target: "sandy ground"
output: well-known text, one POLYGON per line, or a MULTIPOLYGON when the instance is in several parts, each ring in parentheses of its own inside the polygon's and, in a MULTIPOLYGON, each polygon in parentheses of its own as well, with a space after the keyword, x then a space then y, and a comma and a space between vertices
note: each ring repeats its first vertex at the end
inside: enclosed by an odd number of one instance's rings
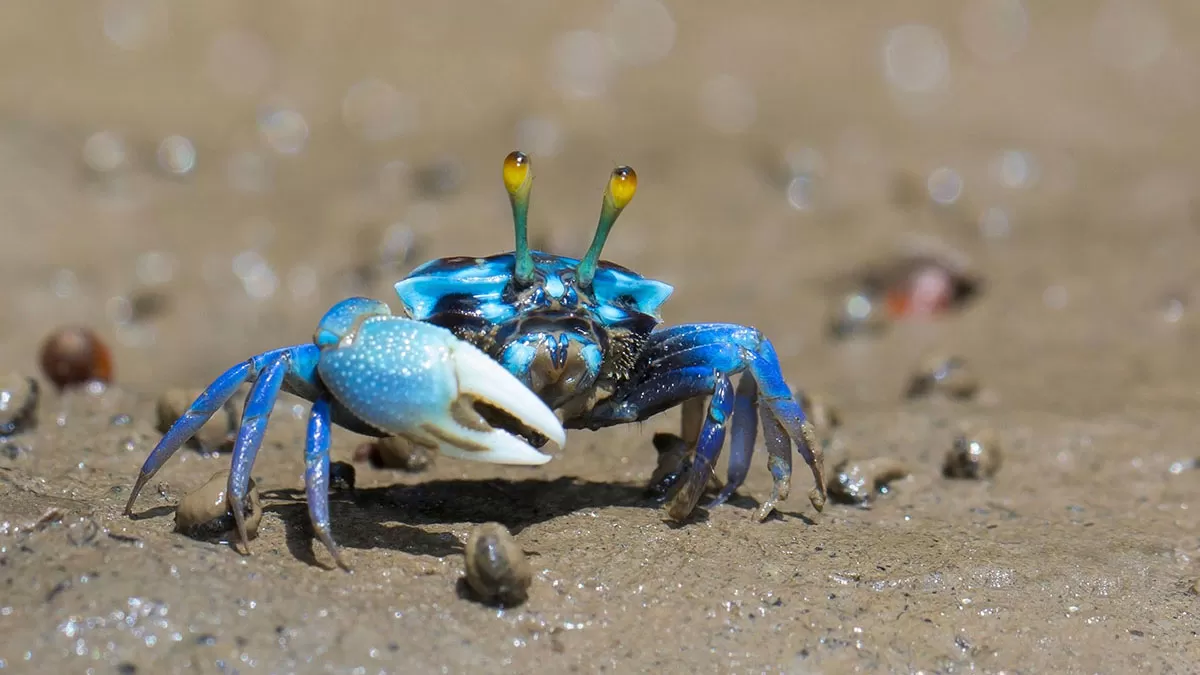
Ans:
MULTIPOLYGON (((2 369, 37 376, 37 344, 66 322, 92 325, 114 347, 117 381, 101 396, 44 389, 37 428, 6 440, 0 465, 0 670, 16 673, 738 672, 1198 672, 1200 470, 1169 468, 1200 454, 1197 448, 1197 220, 1200 15, 1191 3, 1025 3, 1024 23, 1010 21, 1016 2, 827 3, 823 2, 668 3, 675 31, 669 54, 649 64, 577 68, 602 94, 573 100, 556 87, 565 57, 553 47, 569 30, 610 30, 610 4, 356 2, 353 9, 315 2, 165 4, 143 2, 6 4, 0 11, 0 345, 2 369), (641 491, 655 464, 651 434, 677 428, 675 411, 630 428, 572 433, 565 451, 538 470, 439 461, 421 475, 358 467, 359 491, 333 497, 333 530, 355 572, 339 572, 309 536, 302 493, 303 409, 283 400, 254 470, 267 509, 251 556, 173 533, 173 504, 229 461, 184 450, 145 491, 134 520, 120 514, 138 468, 156 441, 155 398, 171 386, 199 387, 250 353, 307 340, 327 305, 353 292, 388 299, 405 263, 369 273, 385 230, 414 233, 413 259, 508 250, 511 232, 498 166, 529 116, 553 121, 558 137, 522 136, 536 156, 532 231, 552 251, 578 255, 590 237, 606 172, 621 162, 639 170, 640 193, 615 230, 605 256, 677 286, 664 319, 753 323, 774 340, 792 384, 835 400, 845 420, 829 447, 829 467, 846 458, 897 458, 913 473, 867 509, 835 504, 813 511, 802 464, 781 515, 758 525, 749 518, 771 484, 761 461, 735 501, 676 528, 641 491), (967 256, 987 287, 964 311, 845 342, 828 337, 831 284, 869 262, 893 259, 912 246, 941 246, 967 256), (509 525, 537 571, 527 604, 501 611, 460 597, 463 543, 474 524, 493 520, 509 525), (941 32, 949 76, 934 93, 896 95, 882 62, 888 30, 914 21, 941 32), (347 88, 372 76, 391 83, 414 108, 395 139, 366 141, 342 119, 347 88), (907 377, 927 352, 961 355, 986 388, 974 401, 904 400, 907 377), (947 481, 940 466, 961 423, 996 431, 1005 460, 993 481, 947 481), (274 150, 296 135, 263 136, 256 122, 268 104, 298 111, 309 130, 299 153, 274 150), (780 171, 786 147, 811 148, 811 186, 802 211, 791 206, 780 171), (183 176, 158 169, 155 148, 171 133, 191 139, 197 165, 183 176), (953 205, 930 200, 926 180, 940 166, 956 170, 964 189, 953 205), (92 135, 109 130, 124 137, 124 163, 106 172, 87 167, 113 158, 92 135), (166 301, 159 313, 129 321, 127 299, 152 293, 166 301), (1037 163, 1033 176, 995 159, 1008 150, 1037 163), (413 177, 432 166, 450 189, 421 188, 413 177), (719 111, 702 112, 706 82, 723 73, 736 84, 707 85, 719 111)), ((642 29, 643 56, 662 44, 662 25, 636 3, 619 31, 642 29)), ((332 452, 348 462, 361 438, 340 431, 332 452)), ((408 104, 385 94, 370 100, 394 113, 408 104)), ((903 54, 942 54, 921 41, 903 54)))

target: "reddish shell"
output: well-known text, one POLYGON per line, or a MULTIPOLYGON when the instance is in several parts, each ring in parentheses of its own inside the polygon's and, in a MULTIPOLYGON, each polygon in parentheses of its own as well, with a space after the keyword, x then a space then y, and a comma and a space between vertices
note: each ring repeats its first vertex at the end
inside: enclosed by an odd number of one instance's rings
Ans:
POLYGON ((106 384, 111 382, 113 374, 112 357, 108 348, 93 331, 86 327, 70 326, 58 330, 49 335, 43 343, 40 356, 41 367, 46 377, 60 389, 98 381, 106 384))
POLYGON ((955 281, 950 273, 942 267, 929 266, 913 270, 909 276, 887 292, 886 305, 892 318, 913 317, 927 317, 942 313, 950 308, 954 301, 955 281))
POLYGON ((977 277, 945 261, 933 258, 916 257, 902 261, 887 268, 872 271, 863 282, 867 289, 882 296, 883 304, 890 318, 897 319, 930 317, 961 308, 980 290, 981 282, 977 277))

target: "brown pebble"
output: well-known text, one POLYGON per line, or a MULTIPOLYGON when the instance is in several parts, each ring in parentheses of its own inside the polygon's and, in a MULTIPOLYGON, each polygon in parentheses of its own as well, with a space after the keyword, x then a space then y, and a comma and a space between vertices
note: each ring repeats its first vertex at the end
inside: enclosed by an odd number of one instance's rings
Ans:
POLYGON ((415 473, 427 470, 433 462, 434 451, 424 446, 417 445, 402 437, 384 437, 362 445, 355 453, 355 459, 359 461, 366 460, 375 469, 393 468, 415 473))
POLYGON ((890 493, 891 483, 908 477, 910 472, 906 464, 896 459, 883 457, 858 460, 844 459, 836 466, 828 487, 829 494, 834 500, 844 504, 866 506, 876 495, 890 493))
MULTIPOLYGON (((216 472, 204 485, 182 497, 175 514, 176 531, 191 537, 204 540, 225 539, 235 535, 236 523, 227 503, 226 492, 229 475, 228 469, 216 472)), ((262 516, 262 508, 256 483, 251 479, 247 496, 248 507, 245 513, 245 522, 248 538, 255 539, 262 516)))
POLYGON ((653 443, 657 451, 657 465, 651 476, 647 485, 647 495, 662 499, 669 495, 671 489, 683 476, 691 465, 692 450, 688 443, 676 434, 663 432, 654 434, 653 443))
POLYGON ((910 399, 938 394, 955 399, 970 399, 978 393, 979 383, 973 371, 962 357, 953 356, 933 355, 923 358, 911 379, 905 396, 910 399))
POLYGON ((21 433, 36 426, 37 408, 40 393, 38 382, 34 378, 15 373, 0 377, 0 436, 7 436, 21 433))
POLYGON ((955 439, 952 447, 946 456, 943 468, 943 475, 948 478, 978 480, 990 479, 999 470, 1002 460, 1002 454, 996 434, 988 428, 972 432, 960 434, 955 439))
MULTIPOLYGON (((660 432, 653 436, 652 442, 657 451, 657 464, 646 486, 646 494, 652 498, 662 501, 671 496, 674 488, 681 483, 693 465, 695 448, 680 436, 672 433, 660 432)), ((708 481, 703 490, 707 492, 718 492, 724 487, 716 472, 710 472, 708 481)), ((686 513, 680 513, 671 517, 679 520, 685 518, 691 513, 689 508, 686 513)), ((677 506, 682 509, 682 503, 677 506)))
MULTIPOLYGON (((231 397, 201 428, 188 442, 189 445, 204 452, 226 451, 231 450, 239 414, 231 397)), ((157 425, 158 432, 165 434, 199 396, 200 390, 174 388, 165 392, 156 401, 157 425)))
POLYGON ((464 553, 467 583, 482 601, 507 606, 518 606, 528 598, 528 590, 532 582, 533 572, 525 554, 506 527, 498 523, 490 522, 475 527, 469 536, 464 553))
POLYGON ((92 382, 111 383, 113 375, 112 357, 108 348, 91 329, 79 326, 72 326, 56 330, 43 341, 40 356, 41 367, 46 377, 57 386, 60 390, 92 382))

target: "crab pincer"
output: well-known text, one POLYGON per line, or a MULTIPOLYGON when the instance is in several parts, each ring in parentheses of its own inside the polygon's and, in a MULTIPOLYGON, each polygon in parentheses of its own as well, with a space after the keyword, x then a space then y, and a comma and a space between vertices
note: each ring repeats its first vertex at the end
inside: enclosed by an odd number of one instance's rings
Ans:
POLYGON ((331 534, 328 503, 331 429, 334 424, 371 437, 399 436, 452 457, 502 464, 541 465, 552 458, 531 446, 551 441, 562 448, 566 434, 554 413, 526 387, 478 349, 437 326, 393 315, 385 303, 364 298, 350 298, 335 305, 322 319, 312 343, 265 352, 231 368, 213 382, 167 432, 145 462, 125 508, 128 515, 141 489, 173 454, 207 421, 244 382, 253 381, 233 450, 227 496, 243 548, 249 552, 243 516, 250 475, 278 394, 282 391, 313 401, 306 436, 306 492, 313 531, 340 567, 349 570, 331 534))

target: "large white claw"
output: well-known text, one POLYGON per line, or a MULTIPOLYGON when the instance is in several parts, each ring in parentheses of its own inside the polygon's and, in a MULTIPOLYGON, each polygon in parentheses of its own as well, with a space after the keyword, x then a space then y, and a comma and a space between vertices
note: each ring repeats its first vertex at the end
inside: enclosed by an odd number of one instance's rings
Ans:
POLYGON ((321 379, 337 402, 361 422, 384 433, 406 438, 417 444, 438 449, 443 454, 456 458, 504 464, 541 465, 552 458, 536 450, 518 435, 494 426, 497 409, 525 427, 563 447, 566 434, 556 415, 536 395, 499 364, 476 347, 455 337, 450 331, 437 326, 400 317, 378 314, 359 319, 359 324, 336 343, 323 348, 318 366, 321 379))
MULTIPOLYGON (((562 448, 565 444, 566 433, 557 417, 543 401, 498 363, 469 343, 455 340, 449 346, 460 397, 465 395, 505 412, 562 448)), ((439 443, 439 452, 451 457, 502 464, 525 465, 539 465, 548 462, 551 457, 536 450, 520 438, 500 429, 489 428, 485 431, 472 425, 457 423, 438 427, 437 434, 443 442, 439 443)), ((462 409, 469 416, 470 410, 462 409)))

